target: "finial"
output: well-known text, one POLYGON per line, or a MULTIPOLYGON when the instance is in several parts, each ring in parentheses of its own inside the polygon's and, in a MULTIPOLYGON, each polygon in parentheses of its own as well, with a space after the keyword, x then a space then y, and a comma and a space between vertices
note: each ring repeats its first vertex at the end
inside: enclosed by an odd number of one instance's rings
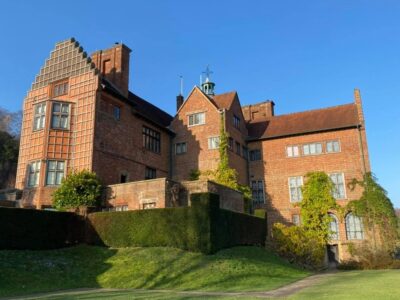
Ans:
POLYGON ((201 87, 203 92, 208 95, 214 95, 214 88, 215 84, 210 80, 210 76, 213 72, 210 69, 208 64, 207 67, 205 71, 201 73, 205 74, 206 78, 204 82, 203 83, 202 76, 201 77, 201 87))
POLYGON ((210 75, 214 73, 210 70, 209 65, 207 65, 206 70, 202 72, 202 73, 206 75, 206 82, 210 81, 210 75))
POLYGON ((183 95, 183 77, 184 76, 180 75, 180 95, 183 95))

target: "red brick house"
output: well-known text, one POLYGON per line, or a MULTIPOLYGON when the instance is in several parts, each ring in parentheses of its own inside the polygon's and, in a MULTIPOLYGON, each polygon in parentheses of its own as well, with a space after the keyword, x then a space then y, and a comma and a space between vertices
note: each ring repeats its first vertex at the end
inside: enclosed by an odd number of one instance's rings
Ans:
MULTIPOLYGON (((128 90, 130 49, 119 43, 108 49, 95 52, 89 58, 74 38, 57 44, 37 76, 24 101, 24 112, 16 188, 23 190, 22 206, 44 208, 51 205, 51 194, 65 175, 74 170, 88 169, 94 171, 110 189, 107 198, 108 204, 121 209, 140 209, 175 205, 170 191, 176 184, 189 190, 212 190, 236 199, 238 195, 206 182, 197 185, 187 182, 193 170, 211 170, 217 167, 219 159, 218 145, 221 126, 229 134, 229 163, 237 172, 240 183, 252 187, 254 208, 266 209, 269 227, 275 222, 296 223, 301 222, 295 203, 301 200, 301 187, 309 171, 323 171, 329 174, 335 185, 334 195, 341 206, 360 196, 361 190, 348 190, 347 183, 354 178, 360 179, 370 168, 360 92, 355 90, 353 103, 321 109, 284 115, 274 115, 274 102, 268 101, 252 105, 241 106, 238 94, 234 92, 214 94, 214 84, 208 76, 201 87, 194 87, 185 100, 181 94, 177 98, 177 114, 173 117, 128 90)), ((362 240, 364 235, 361 221, 350 213, 342 220, 335 216, 331 226, 333 230, 331 251, 343 259, 345 251, 341 249, 348 241, 362 240)), ((225 207, 237 207, 239 199, 233 204, 228 202, 225 207)), ((187 198, 181 192, 178 196, 187 204, 187 198)))

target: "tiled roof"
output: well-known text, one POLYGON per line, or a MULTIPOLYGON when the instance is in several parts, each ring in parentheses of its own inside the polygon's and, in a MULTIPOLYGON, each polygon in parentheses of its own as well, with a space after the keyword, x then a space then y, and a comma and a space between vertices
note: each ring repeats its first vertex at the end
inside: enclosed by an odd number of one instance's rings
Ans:
POLYGON ((231 106, 234 100, 237 93, 235 92, 237 91, 231 91, 233 92, 229 92, 222 94, 216 95, 212 97, 213 102, 215 103, 218 108, 223 109, 221 108, 229 109, 231 106))
POLYGON ((145 100, 130 91, 128 98, 122 95, 122 94, 115 85, 114 85, 108 80, 102 77, 102 83, 107 91, 110 92, 122 100, 133 106, 134 111, 143 117, 161 127, 168 127, 172 121, 173 117, 167 113, 145 100))
POLYGON ((135 106, 135 110, 140 114, 146 118, 156 123, 165 127, 169 126, 172 121, 173 117, 167 113, 150 103, 136 95, 130 92, 129 93, 129 100, 132 101, 135 106))
POLYGON ((274 138, 317 132, 346 128, 355 127, 359 124, 356 104, 346 104, 338 106, 290 114, 285 115, 275 116, 268 120, 256 121, 248 122, 249 140, 274 138))

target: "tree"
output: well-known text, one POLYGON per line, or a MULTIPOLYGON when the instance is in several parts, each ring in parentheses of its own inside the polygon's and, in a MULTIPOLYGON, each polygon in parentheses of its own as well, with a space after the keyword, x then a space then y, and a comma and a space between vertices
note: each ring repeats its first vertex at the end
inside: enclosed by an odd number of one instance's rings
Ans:
POLYGON ((81 206, 97 206, 101 203, 99 203, 101 192, 101 185, 96 173, 84 170, 78 172, 74 172, 66 177, 62 182, 60 187, 53 193, 53 206, 58 209, 75 209, 81 206))
POLYGON ((11 187, 13 187, 15 182, 16 170, 18 160, 19 146, 19 141, 12 136, 8 133, 0 130, 0 189, 11 187))
POLYGON ((328 214, 331 210, 339 208, 334 197, 333 198, 332 193, 334 186, 331 180, 327 174, 323 172, 311 172, 306 175, 307 180, 302 189, 303 198, 299 205, 302 221, 302 225, 305 230, 315 235, 320 240, 322 244, 326 244, 328 242, 330 234, 330 226, 331 218, 328 214))

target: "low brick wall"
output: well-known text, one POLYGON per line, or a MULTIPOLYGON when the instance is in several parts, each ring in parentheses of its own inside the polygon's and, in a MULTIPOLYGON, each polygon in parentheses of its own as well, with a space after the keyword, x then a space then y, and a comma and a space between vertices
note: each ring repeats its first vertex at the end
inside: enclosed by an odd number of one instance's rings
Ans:
POLYGON ((108 185, 103 194, 103 201, 106 206, 112 206, 116 207, 127 206, 129 210, 138 210, 148 208, 162 208, 175 206, 172 200, 172 196, 170 191, 172 186, 177 183, 165 178, 160 178, 156 179, 131 182, 120 184, 108 185))
POLYGON ((244 201, 242 193, 227 187, 208 180, 197 180, 195 181, 182 181, 181 184, 183 188, 182 192, 180 194, 181 201, 187 201, 188 205, 191 205, 189 200, 191 194, 200 193, 204 193, 208 192, 217 194, 221 197, 219 199, 220 208, 237 212, 244 212, 244 201))

